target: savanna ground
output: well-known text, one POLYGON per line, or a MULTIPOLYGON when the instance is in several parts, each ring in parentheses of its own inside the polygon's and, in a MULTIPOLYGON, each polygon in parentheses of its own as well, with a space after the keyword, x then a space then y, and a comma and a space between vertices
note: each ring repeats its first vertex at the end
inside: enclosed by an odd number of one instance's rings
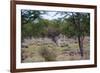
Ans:
POLYGON ((29 62, 27 63, 32 62, 39 62, 54 61, 65 61, 80 60, 86 60, 90 58, 90 44, 89 37, 85 37, 83 43, 83 51, 84 49, 83 54, 84 55, 82 59, 80 55, 79 45, 77 41, 77 39, 69 38, 68 37, 67 44, 61 46, 57 46, 56 44, 45 43, 35 42, 28 45, 28 47, 21 48, 21 62, 25 63, 29 62))

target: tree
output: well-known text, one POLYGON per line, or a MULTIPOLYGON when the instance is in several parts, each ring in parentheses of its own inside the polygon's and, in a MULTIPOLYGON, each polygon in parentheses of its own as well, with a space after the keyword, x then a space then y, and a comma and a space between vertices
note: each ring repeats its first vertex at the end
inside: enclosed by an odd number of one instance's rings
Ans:
POLYGON ((33 27, 38 27, 39 23, 38 25, 34 25, 37 23, 35 22, 39 22, 37 21, 41 19, 41 15, 46 13, 44 12, 46 11, 32 10, 21 10, 21 30, 22 34, 21 36, 22 40, 21 38, 22 43, 24 40, 24 38, 29 38, 27 37, 31 38, 33 35, 37 35, 37 29, 33 27))
POLYGON ((83 43, 84 37, 88 35, 89 36, 90 28, 90 24, 89 20, 90 22, 90 17, 89 13, 82 13, 76 12, 73 12, 65 14, 66 15, 70 14, 69 15, 69 16, 70 17, 66 18, 65 19, 67 23, 66 27, 63 28, 64 34, 68 34, 66 35, 72 37, 77 37, 78 39, 79 47, 81 55, 82 58, 83 56, 83 43))

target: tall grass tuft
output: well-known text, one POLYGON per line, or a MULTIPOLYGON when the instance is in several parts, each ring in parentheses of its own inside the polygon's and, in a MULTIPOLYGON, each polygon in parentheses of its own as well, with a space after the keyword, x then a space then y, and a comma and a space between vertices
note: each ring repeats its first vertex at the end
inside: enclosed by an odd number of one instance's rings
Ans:
POLYGON ((45 46, 41 47, 41 49, 39 50, 39 54, 46 60, 44 61, 56 61, 57 53, 56 55, 56 50, 52 49, 54 48, 49 48, 46 46, 45 46))

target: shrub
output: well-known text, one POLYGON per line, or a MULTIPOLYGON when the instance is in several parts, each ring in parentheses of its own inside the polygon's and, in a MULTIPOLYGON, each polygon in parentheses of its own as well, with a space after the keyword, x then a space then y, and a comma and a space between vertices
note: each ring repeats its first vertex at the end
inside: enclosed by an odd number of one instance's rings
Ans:
POLYGON ((40 48, 39 53, 45 60, 46 61, 55 61, 57 56, 56 52, 57 51, 52 48, 49 48, 45 46, 44 46, 40 48))

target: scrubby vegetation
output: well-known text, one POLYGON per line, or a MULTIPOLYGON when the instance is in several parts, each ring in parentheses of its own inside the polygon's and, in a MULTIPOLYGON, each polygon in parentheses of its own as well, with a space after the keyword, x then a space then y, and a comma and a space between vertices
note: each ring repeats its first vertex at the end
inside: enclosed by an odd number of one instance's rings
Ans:
POLYGON ((74 60, 78 60, 89 59, 90 55, 90 38, 90 15, 89 13, 73 12, 53 11, 31 10, 21 10, 21 44, 22 42, 21 49, 21 61, 24 62, 37 62, 54 61, 59 61, 74 60))

